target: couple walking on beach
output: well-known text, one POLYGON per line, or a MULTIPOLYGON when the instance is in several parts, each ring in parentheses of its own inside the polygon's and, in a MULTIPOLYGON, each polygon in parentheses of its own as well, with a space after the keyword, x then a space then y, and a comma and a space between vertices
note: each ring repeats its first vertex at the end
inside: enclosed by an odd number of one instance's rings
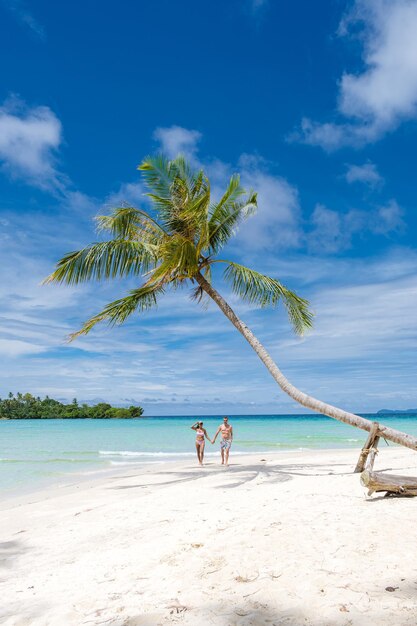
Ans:
POLYGON ((191 427, 196 433, 196 442, 195 442, 198 460, 200 466, 203 465, 205 442, 206 437, 212 444, 214 444, 219 433, 221 434, 220 444, 221 454, 221 464, 228 466, 229 454, 233 438, 233 429, 231 425, 228 421, 228 417, 226 415, 223 419, 223 423, 219 426, 213 439, 213 440, 210 439, 205 428, 203 428, 203 421, 196 421, 191 427))

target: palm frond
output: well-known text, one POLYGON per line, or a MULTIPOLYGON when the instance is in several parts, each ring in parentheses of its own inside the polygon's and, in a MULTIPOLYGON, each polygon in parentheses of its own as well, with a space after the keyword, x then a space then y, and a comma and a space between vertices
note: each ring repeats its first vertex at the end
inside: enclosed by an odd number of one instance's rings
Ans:
POLYGON ((205 176, 199 185, 199 191, 188 205, 183 211, 181 215, 186 221, 189 227, 189 234, 196 244, 197 252, 197 256, 200 256, 201 252, 208 247, 209 235, 208 217, 211 193, 210 184, 208 179, 205 176))
POLYGON ((211 225, 214 226, 222 221, 225 214, 235 202, 237 202, 240 197, 246 193, 240 183, 240 175, 235 174, 230 177, 228 186, 221 199, 210 207, 210 216, 209 220, 211 225))
POLYGON ((155 156, 149 156, 144 159, 137 169, 141 171, 147 185, 153 194, 162 198, 169 198, 170 194, 170 190, 173 178, 173 173, 170 161, 163 155, 160 154, 155 156))
POLYGON ((165 241, 160 250, 160 257, 162 261, 158 267, 152 273, 152 278, 154 281, 171 282, 176 279, 183 280, 190 278, 198 271, 198 260, 194 244, 186 238, 177 233, 165 241))
POLYGON ((115 238, 136 240, 145 238, 150 241, 157 240, 166 234, 164 230, 149 214, 142 210, 132 207, 118 207, 114 209, 110 215, 95 216, 98 232, 105 231, 110 232, 115 238))
POLYGON ((213 206, 212 215, 212 219, 216 222, 216 216, 215 211, 220 209, 225 206, 232 204, 237 201, 239 197, 246 193, 240 183, 240 175, 234 173, 230 178, 227 188, 223 195, 217 204, 213 206))
POLYGON ((189 162, 188 162, 183 154, 179 154, 175 159, 171 161, 171 167, 175 173, 173 177, 181 180, 185 185, 188 193, 191 198, 193 189, 194 184, 195 174, 192 169, 189 162))
POLYGON ((240 201, 226 202, 221 206, 216 208, 209 222, 209 228, 208 247, 212 253, 217 253, 229 240, 234 233, 241 222, 255 213, 257 209, 257 194, 253 192, 249 192, 248 196, 240 201))
POLYGON ((313 314, 309 308, 309 302, 288 289, 277 280, 268 276, 259 273, 244 266, 231 262, 227 262, 228 265, 224 273, 224 277, 231 285, 233 293, 239 296, 243 301, 260 306, 261 308, 274 307, 282 300, 294 330, 297 334, 301 335, 313 326, 313 314))
POLYGON ((161 284, 149 283, 141 287, 130 291, 129 295, 108 304, 102 311, 85 322, 80 330, 68 336, 70 341, 81 335, 85 335, 89 333, 95 325, 106 320, 112 326, 121 324, 133 313, 137 311, 142 312, 146 311, 157 306, 157 300, 158 296, 164 293, 164 288, 161 284))
POLYGON ((57 268, 50 276, 45 279, 44 283, 64 283, 70 285, 74 285, 91 280, 101 280, 119 277, 126 277, 132 275, 139 275, 146 272, 156 264, 158 255, 158 247, 154 245, 136 241, 128 241, 120 239, 92 244, 81 250, 66 254, 57 264, 57 268))
MULTIPOLYGON (((210 188, 208 180, 202 171, 194 172, 183 156, 179 155, 176 159, 169 161, 161 157, 147 158, 139 168, 144 174, 149 191, 146 195, 150 198, 161 222, 167 231, 177 233, 181 233, 191 240, 195 239, 207 222, 207 217, 210 200, 210 188)), ((205 234, 204 239, 208 239, 205 234)))
MULTIPOLYGON (((116 207, 111 214, 96 217, 97 230, 109 233, 112 240, 92 244, 80 250, 65 255, 58 263, 55 270, 45 281, 74 285, 90 280, 101 280, 147 274, 147 282, 141 287, 130 292, 127 296, 107 305, 102 311, 88 321, 72 338, 87 333, 99 322, 106 321, 112 324, 121 323, 136 310, 142 311, 156 305, 157 296, 169 287, 175 289, 183 287, 190 279, 193 284, 199 271, 211 284, 211 263, 217 262, 213 257, 228 241, 240 223, 257 210, 257 194, 243 190, 238 175, 232 176, 225 192, 217 204, 211 201, 210 182, 202 170, 194 171, 182 155, 170 161, 162 155, 146 158, 138 168, 145 179, 153 209, 151 213, 129 206, 116 207)), ((309 309, 309 303, 274 279, 232 262, 224 261, 227 265, 224 278, 231 283, 233 292, 243 300, 261 307, 275 306, 282 300, 295 331, 300 334, 312 326, 313 315, 309 309)), ((199 285, 193 292, 193 297, 200 301, 205 295, 199 285)))
POLYGON ((204 181, 208 181, 208 179, 204 174, 203 170, 199 170, 194 176, 191 191, 192 197, 194 198, 198 196, 202 187, 204 181))
POLYGON ((146 195, 152 199, 153 206, 158 214, 158 218, 167 231, 182 232, 184 224, 180 217, 180 213, 190 195, 187 177, 183 178, 179 173, 187 167, 184 160, 180 157, 170 161, 160 154, 154 157, 147 157, 138 168, 142 171, 149 191, 146 195))

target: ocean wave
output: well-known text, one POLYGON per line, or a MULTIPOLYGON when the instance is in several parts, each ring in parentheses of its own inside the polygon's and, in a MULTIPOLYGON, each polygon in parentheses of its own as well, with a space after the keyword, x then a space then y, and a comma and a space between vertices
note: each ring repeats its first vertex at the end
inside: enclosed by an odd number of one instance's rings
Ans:
MULTIPOLYGON (((130 466, 128 467, 137 466, 143 466, 145 462, 133 461, 118 461, 110 460, 110 465, 113 466, 119 466, 117 467, 125 466, 123 467, 130 466)), ((146 465, 159 464, 163 462, 161 461, 146 461, 145 463, 146 465)))
POLYGON ((57 458, 35 459, 20 459, 0 458, 0 462, 5 463, 32 463, 37 464, 60 463, 80 463, 84 464, 97 462, 89 459, 63 458, 57 458))
MULTIPOLYGON (((160 451, 156 452, 132 451, 126 450, 113 451, 109 450, 98 450, 99 455, 106 457, 118 457, 136 459, 142 458, 147 463, 149 458, 157 458, 162 460, 167 459, 192 458, 196 457, 196 451, 182 452, 164 452, 160 451)), ((267 454, 269 450, 256 450, 258 451, 232 448, 233 455, 258 455, 267 454)), ((214 451, 207 451, 207 448, 204 455, 206 457, 220 457, 220 450, 214 451)), ((128 464, 133 464, 134 460, 130 461, 124 461, 128 464)), ((117 462, 110 459, 109 460, 112 464, 117 462)))
MULTIPOLYGON (((192 457, 197 454, 194 452, 160 452, 126 451, 105 451, 99 451, 99 455, 108 456, 136 457, 192 457)), ((205 456, 217 456, 219 452, 205 452, 205 456)))

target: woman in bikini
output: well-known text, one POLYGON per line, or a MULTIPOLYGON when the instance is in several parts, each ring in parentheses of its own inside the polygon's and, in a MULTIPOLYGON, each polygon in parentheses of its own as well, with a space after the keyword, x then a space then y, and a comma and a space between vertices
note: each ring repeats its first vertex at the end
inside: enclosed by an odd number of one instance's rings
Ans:
POLYGON ((190 427, 196 432, 196 441, 195 443, 199 465, 201 466, 203 465, 205 442, 205 437, 212 443, 213 443, 207 434, 206 430, 203 427, 203 421, 198 421, 190 427))

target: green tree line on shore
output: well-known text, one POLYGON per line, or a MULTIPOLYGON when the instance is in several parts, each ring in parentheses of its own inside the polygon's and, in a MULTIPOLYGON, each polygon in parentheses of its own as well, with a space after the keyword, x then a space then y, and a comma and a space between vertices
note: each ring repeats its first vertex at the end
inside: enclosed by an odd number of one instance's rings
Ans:
POLYGON ((127 408, 112 407, 110 404, 102 402, 95 405, 79 404, 75 397, 71 404, 65 404, 58 401, 47 396, 43 399, 36 397, 29 393, 22 394, 18 392, 15 396, 11 391, 6 399, 0 399, 0 418, 5 419, 47 419, 62 418, 66 419, 91 418, 95 419, 126 418, 135 418, 143 415, 143 408, 139 406, 131 406, 127 408))

